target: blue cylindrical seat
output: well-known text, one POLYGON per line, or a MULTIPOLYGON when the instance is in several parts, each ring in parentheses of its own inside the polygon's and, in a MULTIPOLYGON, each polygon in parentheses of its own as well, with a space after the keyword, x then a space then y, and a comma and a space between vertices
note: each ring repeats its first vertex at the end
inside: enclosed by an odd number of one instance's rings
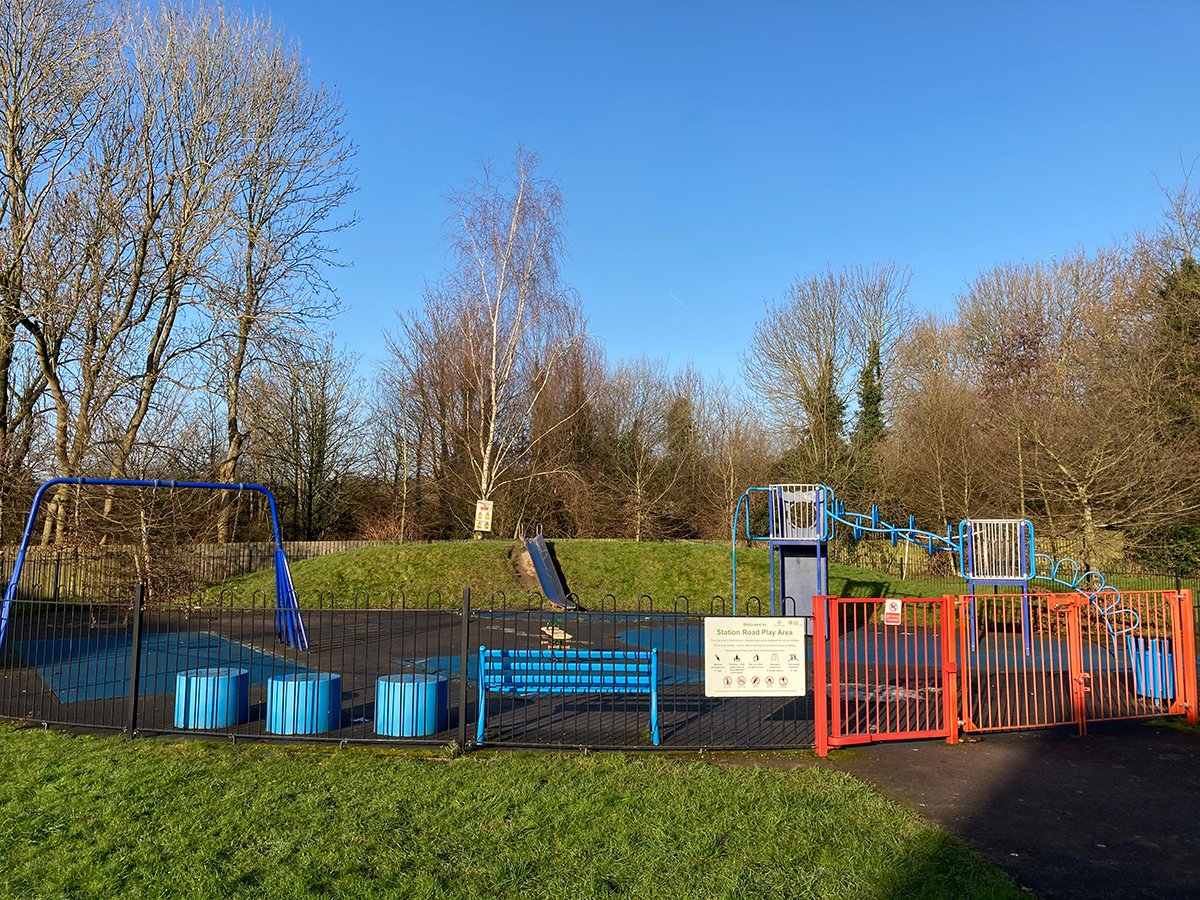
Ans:
POLYGON ((174 724, 176 728, 201 729, 219 729, 243 724, 249 720, 249 673, 247 669, 228 667, 205 667, 180 671, 176 677, 174 724))
POLYGON ((397 737, 412 737, 430 735, 446 730, 448 726, 448 679, 434 675, 396 674, 379 677, 376 683, 375 730, 378 735, 397 737))
POLYGON ((336 674, 319 672, 307 672, 272 676, 268 682, 267 701, 267 729, 270 733, 282 735, 320 734, 340 728, 341 710, 341 676, 336 674))
POLYGON ((1174 699, 1176 693, 1173 651, 1173 641, 1169 638, 1148 638, 1131 634, 1126 636, 1127 648, 1133 670, 1135 690, 1138 695, 1161 702, 1167 702, 1174 699))

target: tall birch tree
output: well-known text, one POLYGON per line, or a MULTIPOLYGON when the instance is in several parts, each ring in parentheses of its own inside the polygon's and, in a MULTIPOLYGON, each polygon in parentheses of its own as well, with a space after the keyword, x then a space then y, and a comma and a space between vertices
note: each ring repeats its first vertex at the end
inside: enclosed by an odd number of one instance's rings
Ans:
POLYGON ((450 241, 456 264, 440 281, 427 287, 421 309, 401 315, 400 333, 391 338, 391 352, 398 369, 420 388, 418 414, 439 425, 441 469, 459 483, 456 505, 464 517, 472 499, 490 500, 516 480, 538 475, 530 466, 536 446, 578 411, 571 407, 533 429, 534 411, 542 395, 584 345, 583 317, 576 296, 560 279, 559 264, 563 254, 563 198, 554 181, 539 174, 537 154, 519 148, 510 172, 503 174, 486 164, 480 177, 451 196, 450 241))

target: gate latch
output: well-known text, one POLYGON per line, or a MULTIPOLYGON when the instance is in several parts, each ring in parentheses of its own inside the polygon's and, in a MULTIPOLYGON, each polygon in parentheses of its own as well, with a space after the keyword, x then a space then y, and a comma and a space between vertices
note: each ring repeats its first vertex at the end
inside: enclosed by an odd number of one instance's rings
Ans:
POLYGON ((1076 680, 1081 684, 1084 692, 1090 692, 1091 690, 1090 682, 1092 677, 1090 673, 1086 672, 1083 672, 1078 675, 1076 680))

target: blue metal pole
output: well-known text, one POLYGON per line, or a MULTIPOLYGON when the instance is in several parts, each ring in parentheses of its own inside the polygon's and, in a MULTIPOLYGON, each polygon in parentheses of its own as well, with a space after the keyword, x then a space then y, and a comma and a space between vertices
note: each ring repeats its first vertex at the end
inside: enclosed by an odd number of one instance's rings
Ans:
POLYGON ((67 479, 55 479, 42 484, 35 493, 31 508, 15 560, 13 570, 5 590, 3 603, 0 609, 0 647, 6 634, 12 604, 15 599, 18 581, 31 535, 35 519, 44 493, 53 485, 65 483, 67 479))

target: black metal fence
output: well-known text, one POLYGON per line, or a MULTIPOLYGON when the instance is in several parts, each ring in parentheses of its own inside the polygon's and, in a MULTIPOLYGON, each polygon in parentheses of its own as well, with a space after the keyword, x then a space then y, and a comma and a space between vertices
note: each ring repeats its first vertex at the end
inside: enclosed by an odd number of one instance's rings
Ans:
MULTIPOLYGON (((810 748, 814 743, 812 693, 796 698, 709 699, 704 692, 703 617, 727 612, 723 599, 695 604, 682 597, 662 607, 645 598, 631 608, 619 608, 611 598, 586 612, 554 608, 538 597, 491 597, 473 607, 467 591, 460 599, 431 595, 415 604, 398 595, 382 600, 361 595, 340 604, 325 602, 301 610, 310 648, 302 651, 278 640, 274 602, 259 596, 247 604, 197 598, 187 603, 147 604, 141 590, 111 591, 88 602, 26 599, 14 602, 0 660, 0 717, 57 727, 122 731, 130 735, 181 733, 239 739, 473 745, 478 714, 478 648, 498 649, 579 648, 621 651, 659 648, 657 707, 662 749, 810 748)), ((575 693, 542 695, 487 695, 487 745, 603 749, 650 749, 648 695, 575 693)), ((740 615, 768 612, 753 598, 739 603, 740 615)))

